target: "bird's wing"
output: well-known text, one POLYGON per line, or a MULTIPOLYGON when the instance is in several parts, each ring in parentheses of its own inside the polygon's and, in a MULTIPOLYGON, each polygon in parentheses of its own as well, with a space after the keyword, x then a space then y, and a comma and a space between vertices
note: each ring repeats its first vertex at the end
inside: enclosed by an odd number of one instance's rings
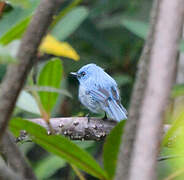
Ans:
POLYGON ((112 86, 108 86, 108 88, 107 88, 100 86, 100 85, 95 88, 91 89, 89 92, 93 98, 101 104, 101 106, 107 113, 110 117, 119 121, 120 120, 127 118, 126 116, 127 112, 125 108, 121 105, 119 94, 117 87, 113 84, 112 86))
POLYGON ((111 83, 111 85, 109 82, 109 84, 105 86, 99 85, 96 86, 90 89, 89 92, 92 96, 92 97, 98 101, 103 102, 107 101, 108 100, 115 99, 113 100, 117 101, 118 105, 120 102, 120 98, 117 86, 111 83))
POLYGON ((100 87, 96 88, 98 89, 95 88, 90 90, 90 93, 93 97, 95 99, 98 101, 102 102, 106 102, 104 101, 107 100, 110 96, 109 92, 105 89, 100 87))
POLYGON ((121 99, 119 93, 118 88, 113 86, 111 89, 113 98, 115 99, 117 103, 122 109, 125 113, 127 115, 128 114, 127 110, 123 107, 121 103, 121 99))

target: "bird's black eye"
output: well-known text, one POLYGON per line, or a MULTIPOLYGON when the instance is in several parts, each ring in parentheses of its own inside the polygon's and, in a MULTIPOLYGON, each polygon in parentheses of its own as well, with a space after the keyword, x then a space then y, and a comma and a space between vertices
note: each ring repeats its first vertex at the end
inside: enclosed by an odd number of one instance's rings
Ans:
POLYGON ((87 74, 84 72, 85 71, 81 72, 81 76, 85 76, 87 74))

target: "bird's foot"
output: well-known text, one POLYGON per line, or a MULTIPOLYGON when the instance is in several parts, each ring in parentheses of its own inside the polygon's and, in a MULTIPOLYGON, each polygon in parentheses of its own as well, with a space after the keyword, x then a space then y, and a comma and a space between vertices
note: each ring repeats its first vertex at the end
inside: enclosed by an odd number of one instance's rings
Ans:
POLYGON ((90 121, 90 117, 88 112, 85 116, 85 118, 86 116, 89 124, 90 121))
POLYGON ((103 116, 102 120, 106 121, 108 118, 107 119, 107 114, 105 112, 104 118, 103 116))

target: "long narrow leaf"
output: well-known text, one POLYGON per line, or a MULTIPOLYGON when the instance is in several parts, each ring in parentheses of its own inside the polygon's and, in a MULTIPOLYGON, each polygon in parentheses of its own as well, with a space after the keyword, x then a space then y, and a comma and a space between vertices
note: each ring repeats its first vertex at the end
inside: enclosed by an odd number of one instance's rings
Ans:
POLYGON ((122 24, 123 26, 133 33, 139 37, 143 39, 146 39, 148 32, 149 26, 150 25, 146 23, 141 21, 128 19, 123 19, 122 24))
MULTIPOLYGON (((147 36, 149 28, 149 24, 142 21, 130 19, 123 18, 123 20, 119 23, 122 25, 131 32, 142 39, 144 39, 145 40, 147 36)), ((181 52, 184 52, 184 40, 181 40, 180 44, 179 49, 181 52)))
POLYGON ((113 178, 115 174, 116 167, 118 156, 119 149, 120 147, 121 139, 125 123, 125 121, 122 121, 114 128, 113 129, 107 137, 106 141, 104 145, 103 158, 104 163, 104 167, 108 174, 110 178, 110 179, 114 179, 113 178))
POLYGON ((57 39, 52 36, 48 34, 42 41, 41 46, 40 44, 39 50, 41 53, 45 53, 50 54, 56 56, 61 56, 65 57, 70 58, 77 61, 78 60, 80 59, 79 55, 77 53, 69 43, 65 42, 58 41, 57 39))
POLYGON ((58 14, 52 23, 50 29, 53 29, 58 22, 68 13, 75 7, 79 4, 81 4, 79 3, 83 0, 73 0, 69 5, 58 14))
MULTIPOLYGON (((38 78, 38 85, 41 86, 51 87, 56 88, 60 88, 61 81, 63 72, 63 68, 61 62, 62 61, 58 58, 53 58, 45 64, 45 65, 41 71, 38 78)), ((40 99, 43 106, 45 110, 46 110, 49 114, 56 103, 58 95, 58 93, 54 92, 49 92, 41 91, 43 92, 39 92, 40 99)))
POLYGON ((26 29, 29 23, 32 16, 33 15, 29 16, 19 22, 13 27, 8 31, 0 38, 0 42, 2 45, 6 45, 13 41, 14 40, 20 38, 26 29))
POLYGON ((26 91, 22 91, 20 94, 16 103, 16 106, 25 111, 36 114, 40 115, 40 112, 37 104, 35 100, 31 95, 32 94, 27 93, 26 91))
POLYGON ((51 33, 53 35, 61 40, 64 40, 75 31, 84 20, 88 17, 89 11, 87 8, 83 7, 76 7, 71 10, 73 11, 71 11, 62 18, 61 21, 58 22, 52 30, 51 33))
POLYGON ((92 175, 100 179, 104 180, 108 179, 106 173, 100 166, 93 158, 92 156, 72 142, 66 138, 62 137, 63 136, 55 135, 49 136, 44 128, 34 123, 24 120, 20 118, 15 118, 11 120, 10 124, 10 128, 14 133, 23 129, 27 131, 30 134, 33 141, 41 146, 48 151, 60 157, 73 164, 82 170, 83 170, 92 175))
POLYGON ((167 146, 173 141, 174 143, 175 138, 180 136, 182 134, 181 131, 183 131, 184 125, 184 112, 181 112, 177 117, 172 124, 172 125, 164 136, 163 140, 162 141, 162 146, 165 147, 163 146, 167 146))

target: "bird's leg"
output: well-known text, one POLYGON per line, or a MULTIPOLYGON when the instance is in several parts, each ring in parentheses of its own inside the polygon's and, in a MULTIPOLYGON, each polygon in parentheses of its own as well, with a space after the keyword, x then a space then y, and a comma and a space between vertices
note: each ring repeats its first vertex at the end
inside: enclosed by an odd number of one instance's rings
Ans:
POLYGON ((104 121, 108 119, 107 116, 106 111, 105 114, 103 118, 102 118, 104 121))
POLYGON ((87 117, 88 123, 90 122, 90 114, 88 113, 84 116, 87 117))

